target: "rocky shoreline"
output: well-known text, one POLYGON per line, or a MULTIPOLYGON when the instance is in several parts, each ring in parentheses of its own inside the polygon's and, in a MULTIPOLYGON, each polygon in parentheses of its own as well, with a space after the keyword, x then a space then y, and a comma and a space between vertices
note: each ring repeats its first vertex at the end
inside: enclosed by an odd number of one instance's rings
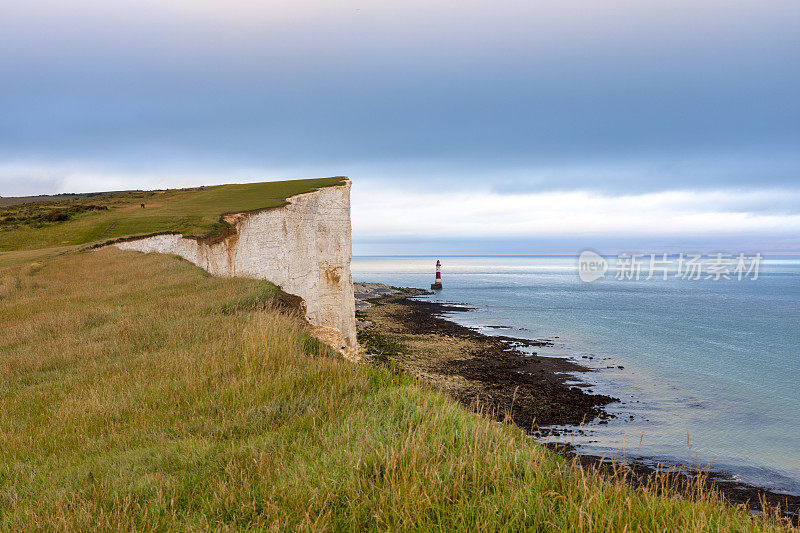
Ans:
MULTIPOLYGON (((441 389, 466 406, 484 412, 500 421, 513 422, 538 439, 557 433, 552 426, 572 426, 567 431, 583 432, 582 424, 597 420, 600 424, 612 416, 603 407, 619 400, 610 396, 590 393, 574 381, 592 369, 561 357, 544 357, 535 352, 537 347, 551 345, 551 339, 530 340, 484 334, 444 318, 445 313, 469 311, 469 307, 426 301, 416 297, 431 293, 418 289, 394 288, 377 283, 355 285, 359 342, 376 361, 392 359, 399 363, 406 373, 441 389)), ((745 504, 755 511, 761 510, 761 498, 770 506, 780 506, 797 524, 800 497, 778 493, 731 480, 723 475, 709 472, 707 483, 718 488, 733 504, 745 504)), ((600 457, 582 454, 570 446, 550 445, 555 451, 571 458, 576 456, 583 466, 596 466, 609 471, 619 467, 600 457)), ((628 461, 625 466, 630 481, 635 484, 644 483, 659 470, 646 463, 628 461)), ((677 482, 681 484, 686 476, 680 475, 677 482)))

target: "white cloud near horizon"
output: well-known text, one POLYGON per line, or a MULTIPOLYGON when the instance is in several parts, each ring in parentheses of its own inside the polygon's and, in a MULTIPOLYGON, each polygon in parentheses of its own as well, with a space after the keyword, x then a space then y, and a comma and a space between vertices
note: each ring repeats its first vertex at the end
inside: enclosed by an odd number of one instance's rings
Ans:
POLYGON ((800 235, 800 212, 793 210, 782 212, 769 206, 800 205, 800 190, 679 190, 615 196, 579 190, 516 194, 501 194, 489 191, 440 191, 434 187, 429 191, 411 192, 399 189, 353 187, 353 234, 360 238, 396 238, 414 236, 463 239, 492 237, 619 236, 725 236, 736 235, 781 237, 800 235))
MULTIPOLYGON (((474 187, 475 179, 460 186, 432 178, 428 189, 422 189, 419 180, 404 182, 401 178, 355 178, 352 193, 353 239, 360 251, 371 251, 374 247, 363 243, 384 243, 379 249, 385 254, 397 249, 413 252, 418 246, 400 245, 401 241, 500 239, 511 240, 569 238, 591 245, 594 239, 635 237, 640 244, 668 237, 674 243, 734 241, 766 249, 800 252, 800 188, 725 188, 640 191, 635 189, 629 192, 594 190, 579 186, 567 189, 542 189, 529 193, 522 188, 496 187, 508 183, 508 178, 484 176, 484 188, 474 187)), ((0 164, 0 196, 21 195, 35 188, 42 193, 151 189, 303 178, 326 175, 322 170, 276 168, 271 170, 223 165, 228 170, 210 169, 205 173, 189 168, 144 165, 136 171, 83 163, 61 164, 35 164, 27 162, 0 164)), ((598 167, 596 171, 601 182, 606 173, 621 170, 598 167)), ((553 175, 569 175, 570 169, 560 168, 553 175)), ((468 249, 483 250, 486 245, 476 244, 468 249)))

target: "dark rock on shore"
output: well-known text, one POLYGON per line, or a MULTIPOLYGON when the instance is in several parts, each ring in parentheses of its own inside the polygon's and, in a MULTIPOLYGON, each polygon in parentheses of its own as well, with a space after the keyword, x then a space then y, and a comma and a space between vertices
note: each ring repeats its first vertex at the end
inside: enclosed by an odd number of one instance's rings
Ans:
MULTIPOLYGON (((444 313, 470 311, 469 307, 414 299, 431 292, 417 289, 399 289, 377 284, 363 284, 357 297, 367 304, 357 311, 357 316, 366 325, 359 334, 359 342, 378 359, 395 358, 407 373, 440 388, 465 405, 502 421, 515 423, 536 437, 560 434, 551 426, 576 426, 596 420, 597 424, 607 424, 612 417, 602 407, 619 399, 582 390, 585 386, 575 383, 576 375, 591 369, 563 358, 542 356, 523 352, 519 348, 553 346, 552 340, 531 340, 502 336, 489 336, 443 318, 444 313)), ((731 503, 745 505, 756 512, 761 510, 761 498, 771 507, 779 506, 797 525, 800 496, 785 495, 731 480, 722 474, 707 473, 707 484, 720 490, 731 503)), ((648 463, 629 461, 624 465, 612 464, 606 458, 577 453, 569 444, 549 445, 559 453, 571 457, 577 456, 583 467, 597 466, 611 474, 619 468, 625 468, 632 485, 644 484, 663 469, 648 463)), ((676 484, 686 483, 699 472, 685 469, 674 474, 676 484)), ((584 430, 575 428, 580 435, 584 430)))
POLYGON ((372 301, 377 304, 359 312, 359 318, 374 324, 364 332, 391 337, 394 342, 410 347, 407 353, 392 354, 409 373, 438 385, 464 404, 471 406, 477 403, 500 420, 511 418, 514 422, 531 431, 544 426, 575 424, 596 419, 602 412, 602 406, 618 400, 609 396, 588 393, 566 383, 575 379, 572 374, 590 371, 585 367, 559 357, 545 357, 520 351, 520 347, 552 346, 552 341, 520 339, 504 336, 489 336, 443 318, 442 314, 471 310, 466 306, 437 303, 412 298, 427 292, 417 291, 412 293, 387 293, 372 301))

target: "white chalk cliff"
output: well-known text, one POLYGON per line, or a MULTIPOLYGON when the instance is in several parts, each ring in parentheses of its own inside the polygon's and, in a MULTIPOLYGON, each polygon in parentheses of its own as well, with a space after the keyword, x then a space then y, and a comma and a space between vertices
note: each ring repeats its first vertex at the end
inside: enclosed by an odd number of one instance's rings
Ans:
POLYGON ((312 325, 329 330, 348 348, 356 348, 355 306, 350 266, 352 254, 350 213, 350 180, 345 180, 342 185, 321 188, 315 191, 290 197, 286 206, 248 213, 226 215, 225 219, 232 228, 218 239, 195 239, 176 234, 159 235, 116 243, 119 249, 175 254, 203 268, 213 275, 245 277, 267 280, 280 286, 284 292, 301 297, 305 303, 306 318, 312 325))

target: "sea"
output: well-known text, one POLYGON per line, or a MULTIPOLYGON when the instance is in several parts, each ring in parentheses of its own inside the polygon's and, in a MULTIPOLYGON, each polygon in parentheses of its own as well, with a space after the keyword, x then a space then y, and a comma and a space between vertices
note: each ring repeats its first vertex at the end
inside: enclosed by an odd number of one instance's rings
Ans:
POLYGON ((800 258, 751 258, 749 274, 730 268, 687 273, 682 257, 660 257, 662 269, 650 276, 646 257, 640 271, 627 268, 635 261, 612 257, 605 275, 589 283, 580 279, 577 256, 483 256, 431 257, 354 257, 352 267, 354 280, 428 289, 433 280, 436 259, 440 260, 444 289, 422 299, 467 305, 472 310, 447 314, 449 319, 491 335, 553 340, 553 347, 536 348, 540 355, 570 358, 594 370, 574 377, 591 391, 621 399, 605 409, 616 416, 604 425, 597 421, 584 424, 584 435, 573 433, 562 437, 586 453, 671 466, 705 467, 739 481, 790 494, 800 494, 800 258))

